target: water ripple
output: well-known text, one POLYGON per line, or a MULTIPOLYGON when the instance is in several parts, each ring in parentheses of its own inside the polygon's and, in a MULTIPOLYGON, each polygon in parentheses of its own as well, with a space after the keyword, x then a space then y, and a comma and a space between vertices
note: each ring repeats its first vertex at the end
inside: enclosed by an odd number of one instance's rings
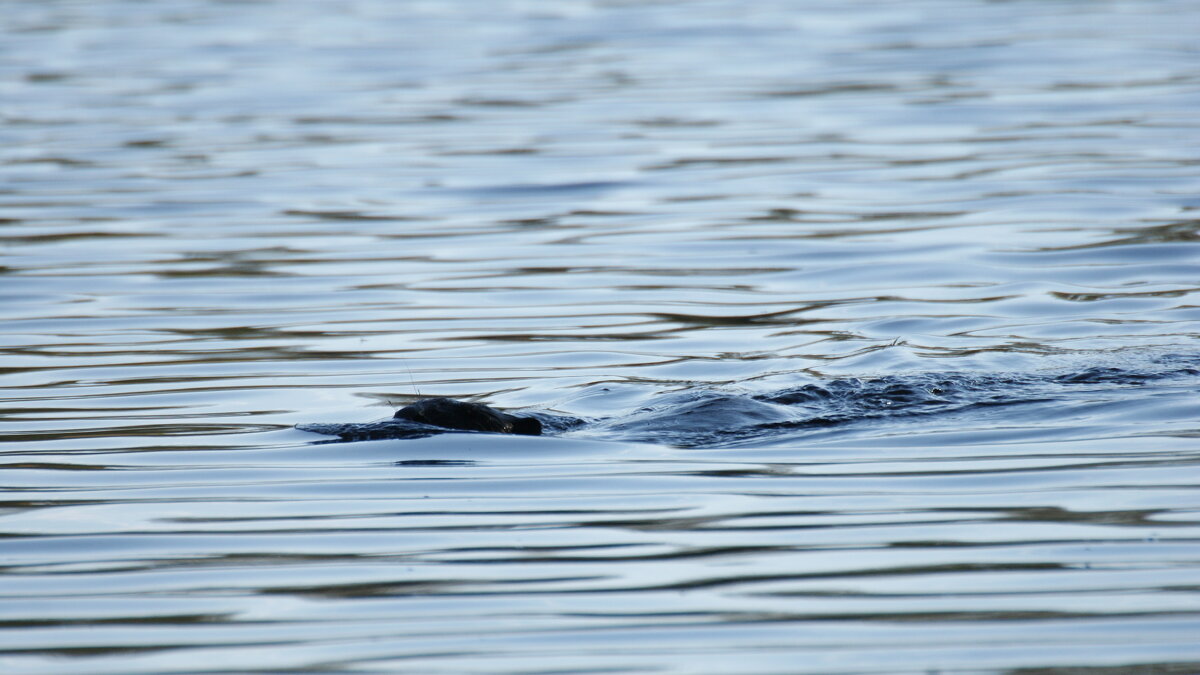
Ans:
POLYGON ((0 415, 3 419, 0 581, 0 671, 18 673, 362 672, 1137 673, 1198 672, 1195 363, 1197 327, 1196 4, 1187 2, 695 2, 416 2, 15 1, 6 4, 0 51, 0 280, 0 415), (567 420, 544 439, 461 434, 329 444, 294 425, 361 423, 428 396, 451 396, 567 420))

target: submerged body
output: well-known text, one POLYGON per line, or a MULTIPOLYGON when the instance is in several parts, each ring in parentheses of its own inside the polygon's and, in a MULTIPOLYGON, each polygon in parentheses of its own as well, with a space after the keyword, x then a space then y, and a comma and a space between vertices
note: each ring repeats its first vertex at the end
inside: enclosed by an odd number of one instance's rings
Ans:
POLYGON ((1013 373, 945 372, 895 374, 876 378, 801 379, 798 383, 777 390, 752 394, 696 388, 662 393, 647 405, 604 418, 581 418, 543 411, 517 416, 482 405, 440 397, 421 400, 397 411, 391 419, 362 423, 296 425, 299 429, 336 437, 343 441, 416 438, 452 431, 539 435, 581 431, 589 436, 690 447, 712 447, 746 443, 764 443, 839 426, 906 418, 924 424, 942 424, 957 431, 963 415, 985 408, 995 415, 1002 408, 1016 414, 1022 409, 1056 405, 1077 388, 1086 388, 1091 396, 1120 395, 1119 391, 1131 387, 1144 388, 1162 380, 1200 377, 1200 356, 1164 354, 1138 367, 1095 366, 1083 370, 1013 373))
POLYGON ((542 435, 542 423, 533 417, 519 417, 499 411, 482 404, 458 401, 450 398, 439 397, 420 400, 396 412, 393 417, 448 429, 529 435, 542 435))

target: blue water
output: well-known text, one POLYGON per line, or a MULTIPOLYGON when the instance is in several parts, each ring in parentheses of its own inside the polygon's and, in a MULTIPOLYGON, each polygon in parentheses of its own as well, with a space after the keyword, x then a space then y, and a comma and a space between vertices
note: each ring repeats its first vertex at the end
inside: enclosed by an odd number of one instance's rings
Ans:
POLYGON ((1200 400, 1200 171, 1200 4, 1183 1, 608 1, 12 1, 0 26, 0 478, 0 672, 41 674, 258 673, 800 673, 816 675, 1135 675, 1200 672, 1200 400), (552 419, 579 419, 539 438, 470 434, 335 443, 295 425, 369 423, 425 396, 449 396, 552 419))

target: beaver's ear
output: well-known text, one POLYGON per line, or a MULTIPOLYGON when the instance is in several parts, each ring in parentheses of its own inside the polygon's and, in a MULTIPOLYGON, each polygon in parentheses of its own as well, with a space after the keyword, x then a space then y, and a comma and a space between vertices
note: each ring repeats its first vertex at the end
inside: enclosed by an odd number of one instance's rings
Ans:
POLYGON ((540 421, 535 418, 529 417, 514 417, 512 427, 512 433, 524 435, 542 435, 542 425, 540 421))

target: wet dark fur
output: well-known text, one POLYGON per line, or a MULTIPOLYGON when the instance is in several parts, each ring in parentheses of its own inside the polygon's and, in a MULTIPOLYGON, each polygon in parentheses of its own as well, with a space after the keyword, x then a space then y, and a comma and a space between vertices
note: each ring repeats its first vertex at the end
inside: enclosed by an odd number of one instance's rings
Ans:
POLYGON ((540 421, 532 417, 520 417, 508 414, 478 403, 463 402, 448 398, 439 397, 421 400, 401 409, 394 414, 393 419, 402 419, 447 429, 528 435, 542 435, 542 425, 540 421))

